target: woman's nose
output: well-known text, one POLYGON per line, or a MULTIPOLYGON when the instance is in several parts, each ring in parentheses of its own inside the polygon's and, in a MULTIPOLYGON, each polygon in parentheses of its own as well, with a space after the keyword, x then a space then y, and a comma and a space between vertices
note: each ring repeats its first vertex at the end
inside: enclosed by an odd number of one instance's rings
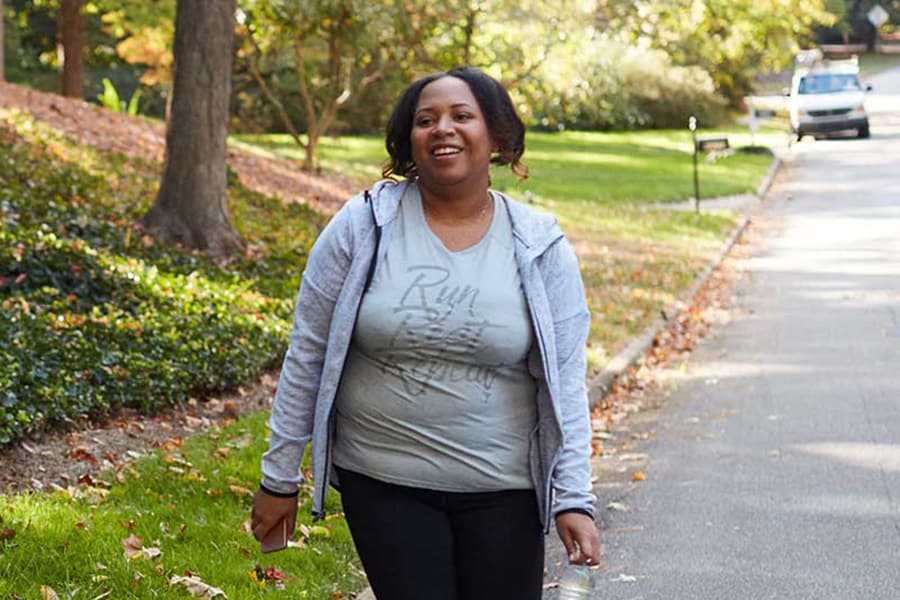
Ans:
POLYGON ((447 116, 442 116, 437 119, 435 126, 435 133, 441 135, 446 135, 452 133, 453 127, 453 121, 451 117, 447 116))

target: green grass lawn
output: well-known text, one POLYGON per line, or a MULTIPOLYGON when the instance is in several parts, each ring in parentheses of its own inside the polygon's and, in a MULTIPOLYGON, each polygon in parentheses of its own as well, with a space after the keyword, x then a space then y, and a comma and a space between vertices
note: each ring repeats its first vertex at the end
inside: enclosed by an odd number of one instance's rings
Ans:
POLYGON ((340 516, 339 496, 332 492, 326 509, 336 517, 317 523, 310 522, 311 486, 302 488, 295 546, 264 556, 247 528, 251 496, 259 481, 259 457, 266 445, 265 415, 257 413, 222 429, 184 441, 171 439, 157 453, 108 471, 94 479, 95 486, 80 485, 50 493, 25 493, 0 497, 0 598, 42 599, 41 586, 49 586, 62 598, 191 598, 184 586, 170 584, 173 576, 196 575, 206 584, 222 589, 230 598, 283 598, 325 600, 360 589, 365 584, 345 521, 340 516), (273 566, 284 575, 283 590, 258 575, 273 566), (123 541, 132 536, 140 539, 143 551, 128 559, 123 541))
MULTIPOLYGON (((680 130, 620 132, 528 132, 524 160, 531 172, 527 180, 519 181, 504 168, 492 169, 493 186, 557 215, 579 254, 593 316, 589 353, 591 370, 597 370, 676 298, 690 283, 736 222, 736 214, 677 212, 660 208, 658 204, 685 200, 693 197, 692 136, 687 128, 680 130)), ((756 189, 772 161, 770 156, 737 152, 716 158, 701 155, 699 167, 701 198, 747 193, 756 189)), ((363 187, 378 179, 386 155, 381 138, 373 136, 342 136, 323 139, 321 149, 321 168, 360 180, 363 187)), ((243 135, 232 137, 236 145, 300 161, 302 154, 289 135, 243 135)), ((699 131, 699 136, 728 136, 732 149, 751 145, 751 136, 744 126, 699 131)), ((775 126, 761 130, 752 141, 756 145, 781 146, 788 140, 785 132, 775 126)))
MULTIPOLYGON (((620 132, 565 132, 559 133, 529 132, 526 137, 526 152, 523 159, 531 171, 527 181, 519 182, 505 169, 495 168, 492 176, 496 187, 521 197, 533 195, 546 199, 611 203, 630 202, 639 203, 682 200, 693 196, 691 151, 692 141, 690 130, 679 130, 620 132)), ((360 180, 363 184, 377 180, 387 156, 382 138, 377 136, 341 136, 322 139, 320 150, 320 165, 323 169, 360 180)), ((701 198, 744 193, 758 185, 760 169, 766 169, 770 161, 766 156, 738 154, 714 161, 701 159, 701 198)), ((232 143, 238 146, 298 161, 303 159, 302 151, 289 135, 244 134, 232 136, 232 143)), ((732 148, 751 145, 747 128, 732 127, 699 131, 700 136, 728 135, 732 148)), ((786 137, 777 129, 769 129, 755 137, 756 144, 773 146, 783 144, 786 137)))

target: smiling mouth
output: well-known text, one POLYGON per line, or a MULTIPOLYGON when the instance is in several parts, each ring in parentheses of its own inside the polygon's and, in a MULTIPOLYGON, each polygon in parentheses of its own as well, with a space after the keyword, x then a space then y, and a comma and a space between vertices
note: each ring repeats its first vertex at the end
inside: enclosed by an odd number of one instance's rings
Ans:
POLYGON ((443 146, 444 147, 439 147, 432 150, 432 155, 438 157, 455 155, 461 153, 462 149, 457 147, 443 146))

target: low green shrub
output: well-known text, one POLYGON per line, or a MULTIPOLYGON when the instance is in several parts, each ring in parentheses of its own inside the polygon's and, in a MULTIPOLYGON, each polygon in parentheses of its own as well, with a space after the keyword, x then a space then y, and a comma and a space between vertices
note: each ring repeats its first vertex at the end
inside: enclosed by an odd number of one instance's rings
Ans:
POLYGON ((716 93, 712 78, 703 68, 677 66, 664 52, 640 48, 626 41, 602 36, 581 40, 582 49, 578 56, 569 61, 568 70, 545 74, 544 88, 534 94, 531 103, 535 108, 531 120, 535 126, 545 129, 614 130, 680 128, 686 127, 689 115, 694 115, 707 126, 717 125, 724 118, 726 101, 716 93))
POLYGON ((278 363, 286 345, 293 299, 319 217, 304 207, 290 206, 248 191, 234 181, 229 191, 236 224, 252 250, 223 267, 188 249, 157 244, 143 233, 136 220, 153 197, 155 181, 128 176, 129 168, 119 160, 100 161, 110 172, 92 172, 65 159, 64 141, 56 140, 53 147, 22 137, 8 123, 0 127, 0 340, 0 446, 56 423, 101 416, 119 407, 130 406, 149 412, 174 404, 190 395, 201 396, 234 387, 278 363))

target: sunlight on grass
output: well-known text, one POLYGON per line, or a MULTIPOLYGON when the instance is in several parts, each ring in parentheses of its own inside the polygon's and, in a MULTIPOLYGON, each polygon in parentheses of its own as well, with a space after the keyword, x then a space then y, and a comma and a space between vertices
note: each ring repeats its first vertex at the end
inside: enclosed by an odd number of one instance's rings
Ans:
MULTIPOLYGON (((344 519, 335 517, 309 530, 309 537, 298 531, 294 538, 304 545, 271 555, 260 555, 257 543, 243 526, 249 517, 250 495, 258 486, 259 458, 266 445, 265 414, 257 413, 221 430, 185 441, 171 439, 156 453, 96 478, 107 482, 99 487, 78 486, 46 494, 28 493, 0 497, 0 526, 15 533, 0 544, 0 597, 39 598, 41 584, 50 586, 62 597, 93 597, 110 592, 113 598, 189 597, 187 593, 168 587, 169 578, 190 571, 209 584, 223 589, 231 598, 328 598, 338 591, 346 593, 360 589, 364 583, 344 519), (251 576, 257 565, 277 567, 289 577, 284 592, 262 585, 251 576), (122 540, 132 535, 139 537, 145 547, 159 548, 161 556, 126 559, 122 540)), ((310 506, 311 487, 302 491, 299 521, 311 527, 310 506)), ((339 516, 337 493, 330 493, 328 511, 339 516)))

